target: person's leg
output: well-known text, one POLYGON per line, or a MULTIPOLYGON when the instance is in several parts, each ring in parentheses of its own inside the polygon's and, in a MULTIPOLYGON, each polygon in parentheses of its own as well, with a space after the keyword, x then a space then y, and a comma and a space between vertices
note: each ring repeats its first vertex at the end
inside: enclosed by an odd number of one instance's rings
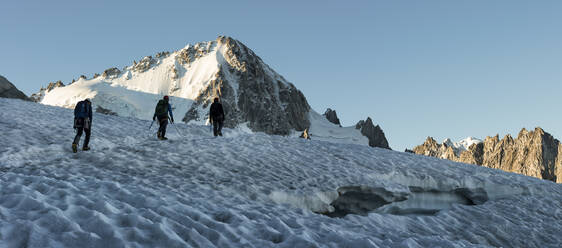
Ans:
POLYGON ((162 138, 166 138, 165 136, 166 132, 166 128, 167 128, 168 121, 167 119, 163 119, 162 121, 161 128, 162 128, 161 132, 161 136, 162 138))
POLYGON ((77 133, 72 144, 72 150, 75 154, 77 152, 78 148, 78 144, 81 137, 83 131, 83 127, 78 127, 77 129, 77 133))
POLYGON ((78 145, 79 142, 83 131, 84 125, 84 118, 78 118, 74 120, 76 121, 75 122, 74 127, 77 131, 77 132, 73 141, 73 145, 78 145))
POLYGON ((223 121, 219 121, 218 126, 219 126, 218 129, 218 135, 222 136, 222 130, 224 121, 223 123, 223 121))
POLYGON ((85 140, 83 146, 83 148, 88 148, 91 132, 91 129, 90 128, 84 129, 85 135, 85 140))
POLYGON ((163 119, 159 117, 158 116, 158 120, 159 128, 157 133, 157 137, 160 138, 164 135, 162 135, 163 125, 163 119))
POLYGON ((218 121, 214 120, 213 121, 213 132, 214 136, 217 136, 218 134, 218 121))
POLYGON ((79 141, 83 132, 83 127, 78 127, 77 130, 77 132, 73 142, 73 144, 78 145, 79 143, 79 141))

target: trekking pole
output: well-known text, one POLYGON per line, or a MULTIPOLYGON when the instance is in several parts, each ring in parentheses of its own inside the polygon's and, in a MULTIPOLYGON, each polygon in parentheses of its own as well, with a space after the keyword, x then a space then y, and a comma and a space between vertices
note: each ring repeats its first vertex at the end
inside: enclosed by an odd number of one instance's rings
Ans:
POLYGON ((171 122, 172 126, 176 129, 177 132, 180 137, 185 138, 180 132, 178 128, 176 127, 174 122, 171 122))
POLYGON ((152 126, 155 121, 156 120, 153 120, 150 125, 148 130, 147 131, 146 135, 149 136, 150 136, 150 131, 152 126))

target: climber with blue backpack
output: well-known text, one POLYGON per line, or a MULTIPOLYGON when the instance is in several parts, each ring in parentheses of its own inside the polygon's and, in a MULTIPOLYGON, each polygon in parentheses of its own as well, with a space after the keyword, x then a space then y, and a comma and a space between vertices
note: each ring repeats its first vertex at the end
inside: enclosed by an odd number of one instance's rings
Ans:
POLYGON ((171 123, 174 123, 174 119, 173 117, 171 105, 169 103, 169 97, 166 95, 157 103, 153 117, 153 121, 157 119, 160 126, 158 130, 157 135, 158 139, 163 140, 168 140, 165 136, 166 132, 166 127, 168 123, 168 119, 170 119, 171 123), (169 116, 168 118, 168 114, 169 112, 169 116))
POLYGON ((91 131, 92 115, 92 110, 91 103, 89 99, 85 99, 85 100, 78 102, 75 107, 74 112, 74 128, 77 132, 72 145, 72 149, 74 153, 76 153, 81 136, 84 131, 86 134, 82 150, 86 151, 90 150, 89 146, 88 146, 90 138, 91 131))

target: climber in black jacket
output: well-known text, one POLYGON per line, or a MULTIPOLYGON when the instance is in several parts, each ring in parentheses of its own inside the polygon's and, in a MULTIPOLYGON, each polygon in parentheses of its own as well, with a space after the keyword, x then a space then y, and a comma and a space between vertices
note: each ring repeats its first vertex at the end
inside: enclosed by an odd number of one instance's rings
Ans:
POLYGON ((209 118, 211 122, 213 125, 213 132, 214 136, 218 136, 216 135, 222 136, 222 129, 225 116, 224 113, 222 105, 219 101, 219 97, 215 98, 213 103, 211 104, 209 114, 209 118))

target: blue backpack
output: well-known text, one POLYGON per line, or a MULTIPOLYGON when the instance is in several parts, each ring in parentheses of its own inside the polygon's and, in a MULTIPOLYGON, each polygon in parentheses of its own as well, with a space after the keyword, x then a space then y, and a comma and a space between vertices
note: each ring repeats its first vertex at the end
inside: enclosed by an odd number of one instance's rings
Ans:
POLYGON ((86 101, 82 101, 78 102, 74 110, 75 118, 84 118, 89 117, 90 113, 89 112, 91 111, 86 101))

